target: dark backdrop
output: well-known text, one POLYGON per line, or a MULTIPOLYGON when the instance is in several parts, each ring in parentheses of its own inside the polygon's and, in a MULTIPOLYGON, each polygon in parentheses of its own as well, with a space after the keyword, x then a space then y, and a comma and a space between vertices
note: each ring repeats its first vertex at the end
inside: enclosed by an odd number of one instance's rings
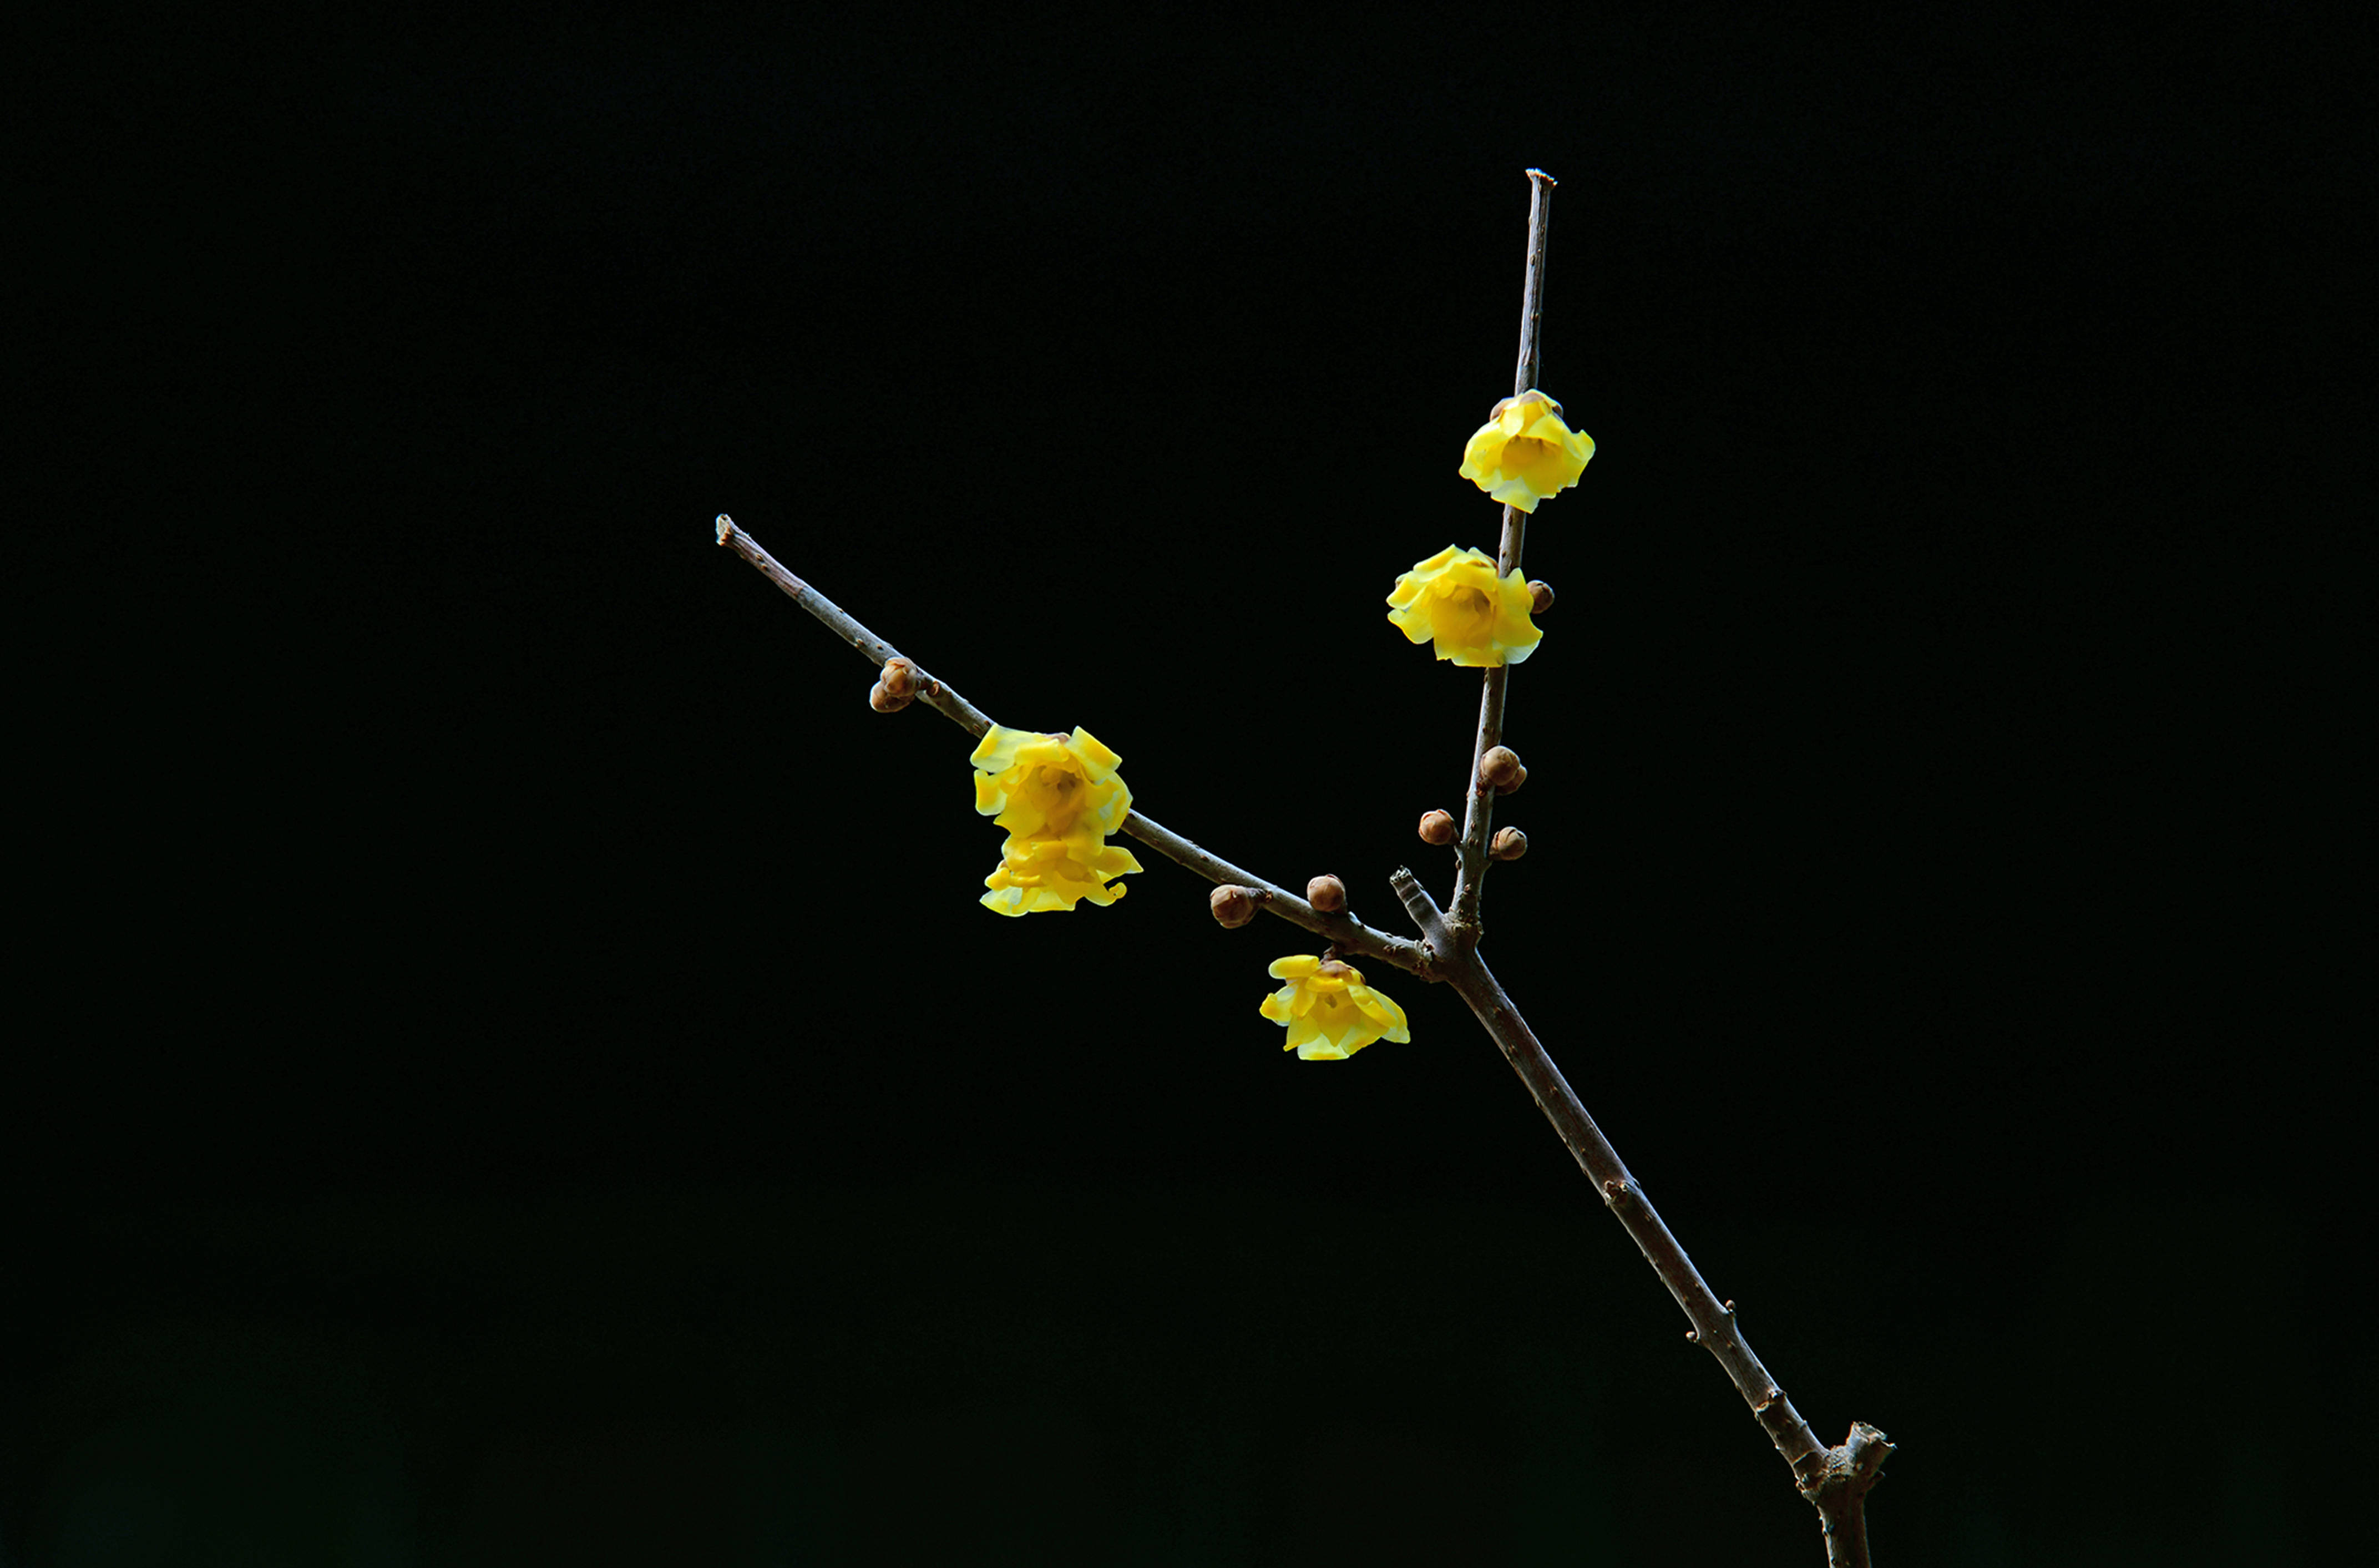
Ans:
POLYGON ((1408 647, 1382 617, 1395 573, 1446 543, 1492 545, 1495 510, 1453 469, 1513 367, 1529 164, 1557 175, 1542 381, 1600 445, 1581 487, 1540 509, 1527 561, 1561 596, 1512 692, 1530 854, 1491 878, 1488 957, 1769 1366, 1829 1441, 1865 1418, 1902 1445, 1870 1508, 1881 1562, 2307 1562, 2322 1506, 2369 1470, 2370 1356, 2336 1349, 2341 1260, 2362 1246, 2341 923, 2348 643, 2333 606, 2360 524, 2339 462, 2371 429, 2369 295, 2348 253, 2372 138, 2341 115, 2346 40, 2249 30, 2135 34, 1985 11, 1883 29, 1474 13, 1422 31, 724 19, 235 33, 126 24, 49 61, 91 78, 30 122, 43 274, 29 449, 70 483, 76 627, 42 645, 61 801, 37 873, 36 1066, 19 1071, 0 1560, 29 1562, 1817 1562, 1816 1523, 1751 1420, 1456 999, 1381 969, 1414 1034, 1337 1066, 1286 1058, 1256 1008, 1294 927, 1215 927, 1200 882, 1153 855, 1115 908, 1002 922, 974 905, 999 833, 970 809, 966 737, 927 710, 871 714, 865 667, 710 537, 719 511, 1006 724, 1095 731, 1153 815, 1282 884, 1336 870, 1368 920, 1399 929, 1387 872, 1451 879, 1411 825, 1461 786, 1478 680, 1408 647))

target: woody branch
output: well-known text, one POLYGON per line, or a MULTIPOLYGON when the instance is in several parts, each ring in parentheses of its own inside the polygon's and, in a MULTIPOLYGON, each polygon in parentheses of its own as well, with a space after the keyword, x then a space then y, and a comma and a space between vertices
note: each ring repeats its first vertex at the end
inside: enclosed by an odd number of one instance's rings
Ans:
MULTIPOLYGON (((1455 957, 1445 978, 1467 1002, 1689 1321, 1688 1339, 1711 1352, 1791 1468, 1799 1488, 1819 1511, 1831 1568, 1867 1568, 1863 1499, 1891 1447, 1875 1428, 1855 1423, 1843 1445, 1830 1450, 1821 1443, 1747 1345, 1731 1300, 1721 1301, 1709 1286, 1479 955, 1483 930, 1480 911, 1496 789, 1488 759, 1502 745, 1511 666, 1501 662, 1485 669, 1451 916, 1443 916, 1410 872, 1399 870, 1395 885, 1410 915, 1425 933, 1450 929, 1455 957)), ((1552 177, 1533 168, 1522 318, 1514 396, 1541 383, 1541 327, 1552 177)), ((1528 513, 1505 504, 1496 571, 1499 578, 1520 568, 1528 513)))
MULTIPOLYGON (((1296 895, 1235 865, 1135 810, 1123 820, 1122 830, 1213 883, 1247 888, 1259 909, 1328 938, 1346 952, 1364 954, 1431 981, 1443 979, 1430 952, 1419 944, 1375 930, 1349 913, 1324 913, 1296 895)), ((897 663, 906 666, 916 697, 978 738, 995 727, 993 721, 948 684, 929 673, 781 564, 724 513, 716 517, 717 543, 734 550, 775 585, 879 669, 897 663)))
MULTIPOLYGON (((1489 754, 1501 745, 1509 668, 1502 663, 1486 669, 1450 919, 1408 869, 1398 867, 1390 883, 1425 940, 1419 944, 1376 931, 1344 912, 1328 912, 1239 868, 1134 811, 1122 830, 1214 883, 1244 889, 1256 907, 1328 938, 1342 950, 1365 954, 1457 991, 1511 1064, 1540 1110, 1689 1320, 1688 1338, 1711 1352, 1793 1472, 1797 1487, 1819 1512, 1830 1568, 1868 1568, 1863 1500, 1893 1447, 1875 1427, 1854 1422, 1843 1444, 1829 1448, 1818 1441, 1744 1338, 1732 1300, 1721 1301, 1710 1289, 1476 950, 1495 789, 1489 777, 1489 754)), ((716 537, 879 668, 898 665, 915 695, 977 737, 994 727, 985 716, 780 565, 723 513, 716 537)), ((1521 339, 1514 395, 1536 386, 1552 176, 1530 169, 1532 191, 1521 339)), ((1497 576, 1519 568, 1528 513, 1505 505, 1497 576)))

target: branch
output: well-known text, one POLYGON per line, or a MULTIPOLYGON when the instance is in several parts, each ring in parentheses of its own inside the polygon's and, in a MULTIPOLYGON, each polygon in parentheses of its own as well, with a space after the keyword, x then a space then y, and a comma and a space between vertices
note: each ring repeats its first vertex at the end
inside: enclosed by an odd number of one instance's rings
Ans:
MULTIPOLYGON (((1480 898, 1490 840, 1494 788, 1485 778, 1486 753, 1500 744, 1509 666, 1486 669, 1450 921, 1407 868, 1398 867, 1390 883, 1426 941, 1418 944, 1371 930, 1347 914, 1318 912, 1310 903, 1215 856, 1135 811, 1127 815, 1122 829, 1212 882, 1244 888, 1257 906, 1330 939, 1338 947, 1380 959, 1427 980, 1446 982, 1461 995, 1528 1088, 1540 1108, 1689 1320, 1688 1339, 1710 1351, 1790 1467, 1801 1492, 1820 1512, 1830 1568, 1868 1568, 1863 1501, 1893 1448, 1875 1428, 1856 1422, 1842 1446, 1822 1445, 1745 1340, 1732 1300, 1721 1301, 1706 1283, 1479 955, 1480 898)), ((731 546, 776 585, 878 666, 898 656, 890 646, 789 573, 722 513, 717 518, 719 543, 731 546)), ((1516 396, 1536 386, 1552 177, 1531 168, 1532 196, 1516 396)), ((992 728, 991 721, 942 683, 917 670, 917 694, 975 736, 992 728)), ((1499 577, 1520 567, 1528 513, 1506 505, 1498 561, 1499 577)))
POLYGON ((1828 1453, 1825 1475, 1815 1490, 1803 1488, 1822 1515, 1830 1568, 1870 1568, 1863 1509, 1865 1494, 1879 1478, 1880 1465, 1894 1449, 1881 1431, 1863 1422, 1854 1423, 1843 1444, 1828 1453))
MULTIPOLYGON (((1693 1325, 1686 1337, 1711 1353, 1793 1471, 1797 1488, 1821 1512, 1831 1568, 1867 1568, 1862 1500, 1891 1450, 1881 1432, 1860 1422, 1842 1447, 1830 1449, 1819 1441, 1747 1344, 1732 1302, 1716 1297, 1485 964, 1472 947, 1446 969, 1445 978, 1469 1007, 1528 1089, 1537 1104, 1693 1325)), ((1398 887, 1425 932, 1438 917, 1426 891, 1415 882, 1398 887)))
MULTIPOLYGON (((1857 1423, 1842 1446, 1830 1450, 1817 1437, 1746 1343, 1731 1300, 1721 1300, 1709 1286, 1479 955, 1483 876, 1488 864, 1495 787, 1486 778, 1486 754, 1501 743, 1510 666, 1499 665, 1485 670, 1450 922, 1442 915, 1416 878, 1400 871, 1395 885, 1415 923, 1447 959, 1445 978, 1464 998, 1528 1089, 1540 1110, 1688 1318, 1688 1339, 1712 1353, 1792 1471, 1798 1488, 1821 1514, 1830 1568, 1867 1568, 1863 1502, 1891 1447, 1876 1429, 1857 1423)), ((1540 170, 1530 169, 1531 199, 1516 396, 1540 384, 1540 329, 1552 178, 1540 170)), ((1521 567, 1528 513, 1506 504, 1496 567, 1499 577, 1521 567)))
MULTIPOLYGON (((1482 777, 1486 753, 1501 742, 1509 666, 1500 664, 1486 669, 1459 851, 1452 922, 1458 936, 1474 945, 1480 935, 1479 907, 1492 825, 1493 787, 1482 777)), ((1540 384, 1540 325, 1552 192, 1557 182, 1542 170, 1530 169, 1531 199, 1524 286, 1524 303, 1514 396, 1540 384)), ((1516 506, 1504 505, 1496 573, 1501 577, 1520 567, 1528 514, 1516 506)))
MULTIPOLYGON (((1246 887, 1259 908, 1325 937, 1342 950, 1371 957, 1432 982, 1442 979, 1432 953, 1419 944, 1371 928, 1350 914, 1319 912, 1306 900, 1235 866, 1135 810, 1127 815, 1122 830, 1212 882, 1246 887)), ((717 543, 733 549, 794 601, 878 667, 903 655, 810 585, 790 573, 724 513, 716 517, 717 543)), ((917 696, 978 738, 994 727, 994 721, 912 660, 917 696)))
POLYGON ((1319 912, 1306 900, 1235 866, 1135 811, 1127 815, 1122 830, 1215 884, 1246 887, 1259 907, 1327 938, 1344 951, 1366 954, 1432 982, 1443 979, 1428 948, 1411 941, 1373 930, 1350 914, 1319 912))
MULTIPOLYGON (((722 513, 716 519, 717 543, 737 552, 790 597, 879 668, 901 654, 813 587, 794 576, 722 513)), ((993 721, 912 660, 915 672, 917 696, 978 738, 994 727, 993 721)))

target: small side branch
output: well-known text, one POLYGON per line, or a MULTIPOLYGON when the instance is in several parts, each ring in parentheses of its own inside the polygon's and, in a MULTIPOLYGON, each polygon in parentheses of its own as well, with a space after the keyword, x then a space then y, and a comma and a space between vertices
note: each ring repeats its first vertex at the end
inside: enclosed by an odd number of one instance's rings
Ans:
MULTIPOLYGON (((893 657, 906 657, 816 590, 791 574, 723 512, 716 519, 717 543, 736 551, 779 588, 878 668, 893 657)), ((994 727, 991 719, 919 666, 915 667, 918 697, 978 738, 994 727)))
POLYGON ((1391 884, 1416 926, 1422 931, 1426 944, 1442 961, 1451 961, 1458 957, 1459 949, 1438 908, 1410 869, 1399 866, 1391 877, 1391 884))
POLYGON ((1429 952, 1419 944, 1377 931, 1347 913, 1326 913, 1314 910, 1310 902, 1221 859, 1135 810, 1127 815, 1121 830, 1215 884, 1243 887, 1254 895, 1258 907, 1329 939, 1344 953, 1360 953, 1380 959, 1427 980, 1439 980, 1429 952))
MULTIPOLYGON (((1419 944, 1374 930, 1348 913, 1322 913, 1303 899, 1221 859, 1135 810, 1127 816, 1122 830, 1212 882, 1248 887, 1260 908, 1326 938, 1342 951, 1372 957, 1430 981, 1441 980, 1430 952, 1419 944)), ((716 517, 717 542, 736 551, 791 598, 877 666, 905 656, 780 564, 726 513, 716 517)), ((912 660, 919 698, 978 738, 995 727, 994 721, 912 660)))

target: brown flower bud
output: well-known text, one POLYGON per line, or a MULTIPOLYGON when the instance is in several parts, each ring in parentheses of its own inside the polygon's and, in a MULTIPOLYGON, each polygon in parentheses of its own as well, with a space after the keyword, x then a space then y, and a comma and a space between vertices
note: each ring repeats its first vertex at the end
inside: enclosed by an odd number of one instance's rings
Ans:
POLYGON ((1549 610, 1554 600, 1554 592, 1548 584, 1540 580, 1531 580, 1527 585, 1531 599, 1531 614, 1541 615, 1549 610))
POLYGON ((1215 887, 1210 895, 1210 910, 1216 921, 1226 928, 1235 928, 1248 924, 1256 911, 1255 900, 1248 888, 1224 884, 1215 887))
POLYGON ((1490 748, 1482 756, 1479 766, 1480 778, 1501 793, 1515 793, 1526 780, 1527 770, 1515 753, 1506 747, 1499 745, 1490 748))
POLYGON ((880 681, 870 690, 870 705, 876 712, 887 713, 897 711, 910 705, 913 698, 908 694, 896 694, 880 681))
POLYGON ((1506 861, 1516 860, 1527 852, 1528 841, 1525 833, 1516 827, 1506 826, 1496 830, 1491 841, 1490 851, 1493 858, 1506 861))
POLYGON ((916 690, 915 669, 910 661, 901 657, 887 659, 880 673, 879 681, 893 695, 904 698, 913 696, 916 690))
POLYGON ((1419 835, 1427 843, 1442 846, 1452 843, 1457 833, 1456 826, 1450 814, 1443 810, 1432 810, 1423 814, 1419 821, 1419 835))
POLYGON ((1308 902, 1318 911, 1327 913, 1342 912, 1346 909, 1346 888, 1341 879, 1334 875, 1326 874, 1313 878, 1309 882, 1307 892, 1308 902))

